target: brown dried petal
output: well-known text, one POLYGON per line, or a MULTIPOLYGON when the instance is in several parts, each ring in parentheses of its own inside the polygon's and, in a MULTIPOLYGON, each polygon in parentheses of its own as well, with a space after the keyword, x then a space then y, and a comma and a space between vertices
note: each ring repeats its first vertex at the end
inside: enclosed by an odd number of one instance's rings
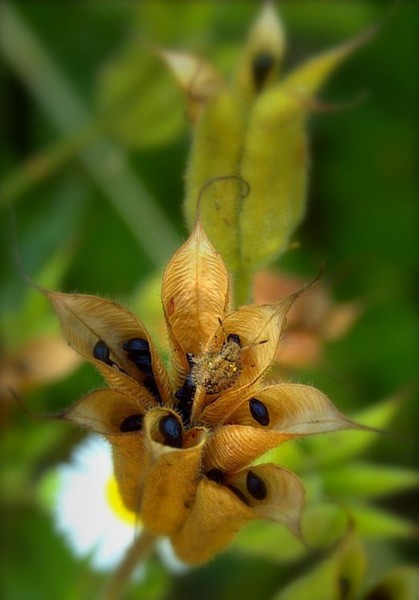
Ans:
POLYGON ((144 415, 149 408, 153 407, 156 404, 147 397, 134 399, 116 390, 108 389, 99 389, 89 394, 78 401, 62 414, 62 418, 70 421, 80 426, 100 434, 121 434, 120 426, 126 417, 135 414, 144 415))
POLYGON ((188 111, 189 117, 192 122, 196 121, 201 107, 203 103, 216 94, 222 83, 222 78, 213 66, 199 57, 190 53, 161 50, 160 54, 178 81, 187 96, 188 102, 188 111))
MULTIPOLYGON (((243 388, 244 391, 256 381, 270 365, 275 355, 286 314, 295 299, 296 294, 285 299, 282 303, 273 305, 249 306, 242 307, 225 317, 207 346, 205 350, 210 353, 219 352, 230 334, 237 334, 240 339, 241 351, 237 362, 239 366, 237 378, 228 387, 227 392, 243 388)), ((192 418, 195 422, 199 421, 201 412, 209 402, 213 402, 217 397, 217 395, 205 393, 205 389, 199 386, 197 394, 195 398, 192 418)), ((223 384, 220 380, 220 389, 223 384)))
POLYGON ((225 548, 242 527, 248 522, 256 517, 254 513, 229 490, 223 486, 204 478, 199 484, 197 489, 196 498, 188 517, 180 531, 171 540, 177 556, 184 562, 195 565, 205 563, 225 548))
MULTIPOLYGON (((93 350, 100 339, 106 344, 110 353, 110 360, 116 364, 118 369, 123 371, 136 381, 143 381, 144 375, 128 357, 127 352, 123 350, 123 342, 133 338, 140 338, 148 341, 150 348, 153 371, 163 402, 170 403, 170 390, 165 369, 144 326, 134 315, 116 303, 95 296, 76 294, 69 294, 53 292, 46 290, 45 293, 53 304, 60 321, 64 336, 72 347, 79 353, 99 367, 98 361, 93 358, 93 350)), ((102 369, 105 376, 110 370, 102 369)))
POLYGON ((287 434, 291 437, 296 437, 350 428, 358 428, 359 426, 348 419, 335 407, 323 393, 313 387, 300 384, 278 384, 247 392, 240 398, 222 397, 206 408, 201 419, 203 423, 212 424, 232 423, 281 432, 287 434), (264 425, 251 414, 250 399, 255 399, 263 404, 269 416, 269 423, 264 425))
POLYGON ((177 251, 169 263, 164 274, 162 286, 162 301, 171 341, 177 351, 175 358, 175 367, 185 375, 188 368, 185 356, 187 352, 197 354, 201 352, 203 347, 213 334, 225 312, 229 298, 229 286, 228 275, 224 264, 220 256, 213 247, 206 236, 198 220, 190 237, 184 245, 177 251))
POLYGON ((95 391, 77 402, 61 416, 65 419, 71 421, 78 425, 104 435, 111 445, 114 465, 114 473, 123 502, 127 509, 135 512, 139 512, 142 478, 146 462, 144 450, 144 437, 142 421, 145 414, 155 403, 148 396, 133 398, 115 390, 107 389, 101 389, 95 391), (133 426, 138 427, 135 431, 133 426))
POLYGON ((226 425, 215 430, 209 438, 205 448, 204 460, 203 464, 206 471, 217 469, 228 472, 241 470, 267 451, 279 445, 283 442, 295 436, 287 433, 282 433, 270 430, 258 429, 252 426, 234 425, 226 425))
POLYGON ((6 388, 12 388, 16 393, 20 393, 36 385, 55 381, 65 377, 80 365, 81 359, 61 338, 51 337, 42 337, 31 341, 14 353, 0 359, 0 384, 6 388))
POLYGON ((300 537, 300 521, 304 504, 304 488, 298 477, 288 470, 273 464, 264 464, 227 476, 224 483, 238 489, 241 495, 246 498, 249 506, 257 518, 265 518, 282 523, 300 537), (255 486, 249 485, 253 481, 259 484, 255 486))
POLYGON ((170 416, 174 418, 178 418, 175 412, 159 408, 149 411, 145 420, 146 444, 149 463, 144 480, 144 487, 141 506, 141 517, 144 524, 151 532, 157 535, 173 535, 182 525, 192 506, 198 484, 201 464, 201 457, 206 438, 206 431, 201 428, 192 429, 187 432, 183 432, 182 448, 175 448, 165 444, 162 438, 160 425, 161 419, 170 416))
POLYGON ((231 423, 230 418, 231 414, 244 402, 249 398, 257 394, 261 387, 257 385, 247 387, 244 391, 241 389, 231 391, 220 396, 206 406, 199 417, 199 422, 203 424, 215 427, 222 424, 231 423))
POLYGON ((98 360, 91 360, 95 365, 110 387, 115 389, 123 394, 127 395, 137 400, 141 403, 146 401, 151 406, 155 406, 157 403, 151 392, 146 389, 136 380, 124 373, 120 371, 115 367, 112 367, 98 360))
POLYGON ((111 445, 113 458, 114 474, 123 502, 127 509, 138 514, 140 509, 144 476, 147 466, 147 456, 144 444, 144 432, 138 432, 106 436, 111 445))

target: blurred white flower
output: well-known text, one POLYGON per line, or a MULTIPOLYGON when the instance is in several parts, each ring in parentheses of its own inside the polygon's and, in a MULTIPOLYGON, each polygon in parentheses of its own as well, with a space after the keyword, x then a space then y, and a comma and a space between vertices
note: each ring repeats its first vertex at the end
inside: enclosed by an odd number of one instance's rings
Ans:
MULTIPOLYGON (((114 475, 110 448, 104 439, 96 435, 91 435, 74 450, 70 463, 58 468, 58 487, 54 511, 57 529, 64 535, 75 554, 80 557, 90 556, 92 566, 99 570, 110 570, 120 562, 127 550, 141 530, 142 526, 137 514, 126 509, 122 502, 114 475)), ((156 549, 162 561, 172 572, 179 573, 188 568, 175 555, 168 540, 163 538, 157 541, 156 549)))
POLYGON ((79 556, 90 555, 92 564, 95 568, 107 570, 119 562, 141 528, 141 524, 136 522, 135 514, 126 510, 120 502, 114 477, 110 450, 106 442, 98 436, 91 435, 74 450, 71 463, 59 468, 59 479, 57 497, 55 507, 55 519, 58 530, 64 534, 75 554, 79 556))

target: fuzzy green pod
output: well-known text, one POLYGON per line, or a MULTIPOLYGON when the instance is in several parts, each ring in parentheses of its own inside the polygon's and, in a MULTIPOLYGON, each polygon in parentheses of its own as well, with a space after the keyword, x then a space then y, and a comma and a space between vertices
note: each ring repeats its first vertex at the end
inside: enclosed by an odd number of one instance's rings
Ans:
POLYGON ((294 232, 305 212, 309 159, 307 147, 306 122, 309 114, 316 106, 315 95, 328 77, 365 39, 365 35, 339 47, 308 60, 278 83, 273 82, 278 72, 285 46, 283 29, 271 4, 266 4, 247 39, 233 83, 219 87, 203 101, 196 122, 186 178, 186 194, 184 208, 189 228, 194 224, 198 205, 203 224, 211 240, 237 279, 248 279, 260 265, 272 261, 285 251, 294 232))
POLYGON ((187 194, 185 204, 185 210, 188 226, 192 227, 196 217, 197 202, 200 202, 200 213, 209 236, 214 242, 230 269, 237 270, 240 264, 238 240, 238 217, 240 213, 240 183, 233 178, 216 181, 203 190, 204 186, 213 179, 233 175, 238 176, 242 141, 246 125, 246 107, 241 98, 228 89, 224 89, 207 103, 196 126, 186 177, 187 194))

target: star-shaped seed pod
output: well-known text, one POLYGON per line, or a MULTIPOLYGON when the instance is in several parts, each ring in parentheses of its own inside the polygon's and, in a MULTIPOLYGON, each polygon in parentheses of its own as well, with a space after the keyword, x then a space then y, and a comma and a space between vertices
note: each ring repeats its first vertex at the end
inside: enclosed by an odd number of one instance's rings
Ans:
POLYGON ((68 342, 75 350, 99 369, 109 386, 90 393, 61 414, 61 418, 103 435, 111 445, 115 475, 126 509, 138 513, 145 528, 157 536, 168 536, 178 556, 185 563, 201 564, 221 552, 243 525, 254 519, 265 518, 281 523, 300 535, 299 524, 304 502, 303 486, 295 474, 276 464, 252 464, 264 453, 289 439, 347 428, 362 428, 344 417, 321 392, 310 386, 286 383, 267 383, 265 376, 276 353, 287 312, 300 293, 296 293, 275 304, 243 306, 230 312, 229 276, 223 261, 208 239, 198 218, 189 238, 173 256, 166 268, 162 284, 162 302, 170 346, 169 371, 162 361, 148 332, 139 319, 120 305, 95 296, 44 291, 53 304, 68 342))

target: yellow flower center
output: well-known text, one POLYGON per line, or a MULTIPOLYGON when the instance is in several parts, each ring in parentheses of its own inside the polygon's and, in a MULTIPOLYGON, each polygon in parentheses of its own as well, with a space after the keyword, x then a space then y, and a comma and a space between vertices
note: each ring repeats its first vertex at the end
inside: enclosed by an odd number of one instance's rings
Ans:
POLYGON ((134 525, 139 525, 140 521, 139 516, 135 513, 127 509, 123 503, 121 495, 118 486, 117 481, 114 476, 111 476, 108 481, 106 485, 106 497, 109 505, 117 517, 127 523, 134 525))

